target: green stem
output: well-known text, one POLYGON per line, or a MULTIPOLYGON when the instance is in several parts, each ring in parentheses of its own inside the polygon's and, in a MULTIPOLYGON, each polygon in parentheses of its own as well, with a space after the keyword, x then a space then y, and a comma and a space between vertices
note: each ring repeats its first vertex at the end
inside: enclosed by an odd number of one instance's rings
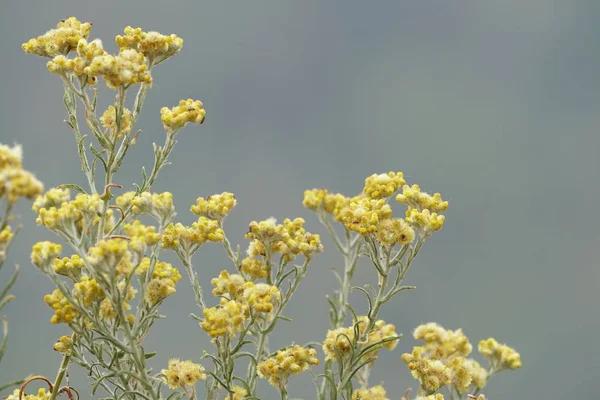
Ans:
POLYGON ((63 358, 56 377, 55 382, 54 380, 52 391, 49 400, 55 400, 57 396, 61 386, 62 381, 66 373, 69 362, 71 356, 64 354, 63 358))

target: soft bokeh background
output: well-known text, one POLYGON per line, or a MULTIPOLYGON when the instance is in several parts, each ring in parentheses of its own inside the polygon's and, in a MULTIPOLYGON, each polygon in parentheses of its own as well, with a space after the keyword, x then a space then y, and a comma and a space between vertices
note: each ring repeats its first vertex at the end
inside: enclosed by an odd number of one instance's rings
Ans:
MULTIPOLYGON (((0 142, 24 144, 25 163, 48 187, 67 182, 83 182, 71 132, 65 124, 59 79, 46 71, 45 60, 21 53, 21 43, 50 29, 59 19, 72 15, 95 22, 91 37, 99 37, 114 51, 113 37, 127 25, 181 35, 186 41, 181 55, 157 68, 141 122, 142 137, 116 181, 126 185, 140 181, 140 165, 151 166, 151 142, 163 142, 158 109, 188 96, 203 100, 208 113, 206 124, 185 129, 173 154, 174 164, 165 170, 154 189, 173 191, 183 221, 192 221, 187 208, 198 196, 228 190, 235 193, 240 203, 226 223, 230 238, 243 245, 248 221, 270 217, 303 216, 310 230, 325 233, 314 216, 300 205, 304 188, 325 187, 351 195, 359 191, 367 174, 399 169, 428 191, 440 191, 451 203, 444 229, 426 246, 406 281, 419 289, 399 296, 381 315, 407 335, 394 353, 383 352, 372 376, 372 384, 383 382, 392 399, 399 399, 405 388, 416 385, 398 356, 412 347, 411 330, 418 324, 434 320, 451 329, 462 327, 474 342, 491 335, 521 351, 523 370, 499 375, 485 391, 490 399, 597 397, 600 374, 598 335, 600 324, 598 203, 600 71, 600 3, 594 0, 402 1, 127 1, 37 1, 1 2, 0 9, 0 69, 3 87, 0 93, 0 142)), ((28 263, 31 244, 53 236, 35 224, 27 203, 19 207, 25 227, 12 250, 8 264, 21 263, 23 272, 13 291, 18 299, 6 308, 12 333, 4 361, 0 366, 0 381, 14 380, 30 373, 54 376, 59 360, 51 345, 66 327, 49 325, 50 312, 41 298, 52 289, 51 283, 28 263)), ((326 252, 317 258, 287 312, 295 322, 278 326, 273 347, 323 339, 327 325, 326 295, 336 285, 329 269, 339 267, 341 260, 328 240, 326 252)), ((158 323, 145 348, 160 352, 153 365, 160 369, 169 357, 197 358, 210 345, 205 333, 187 315, 194 311, 191 292, 183 280, 176 294, 163 305, 168 319, 158 323)), ((229 263, 217 245, 207 245, 195 260, 204 285, 229 263)), ((308 374, 291 379, 291 397, 315 398, 308 374)), ((86 393, 85 372, 71 367, 71 384, 86 393)), ((368 265, 362 266, 357 280, 364 283, 373 274, 368 265)), ((278 398, 274 390, 265 386, 262 399, 278 398)), ((9 271, 2 271, 0 279, 6 281, 9 271)))

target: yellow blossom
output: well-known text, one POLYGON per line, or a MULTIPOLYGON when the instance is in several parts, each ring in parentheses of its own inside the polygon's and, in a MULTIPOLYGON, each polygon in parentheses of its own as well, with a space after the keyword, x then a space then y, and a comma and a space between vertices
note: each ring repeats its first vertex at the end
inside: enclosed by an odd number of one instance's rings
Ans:
POLYGON ((131 207, 131 211, 136 215, 140 215, 147 214, 152 216, 160 222, 168 221, 172 216, 175 210, 173 203, 173 198, 171 192, 155 193, 144 192, 138 195, 133 191, 131 192, 127 192, 116 199, 117 204, 124 209, 131 207))
POLYGON ((42 195, 38 196, 34 202, 32 206, 32 210, 37 213, 38 213, 40 209, 44 208, 48 209, 52 207, 59 208, 63 202, 68 202, 70 199, 70 193, 69 189, 53 188, 42 195))
POLYGON ((209 196, 205 200, 202 196, 198 198, 195 205, 191 206, 190 211, 199 216, 203 216, 215 220, 221 220, 226 217, 231 210, 236 206, 236 198, 232 193, 226 192, 209 196))
POLYGON ((117 119, 115 106, 110 105, 100 118, 100 121, 105 129, 110 129, 112 133, 110 137, 120 139, 126 134, 130 132, 132 128, 132 114, 130 110, 124 107, 121 118, 120 125, 120 129, 118 133, 116 132, 117 128, 117 119))
POLYGON ((385 246, 391 246, 397 243, 403 245, 409 244, 413 242, 415 238, 415 232, 403 219, 397 218, 385 219, 379 222, 376 229, 376 238, 379 243, 385 246))
POLYGON ((422 211, 418 211, 417 209, 412 208, 406 211, 406 222, 423 235, 428 237, 432 233, 441 229, 443 226, 445 219, 445 215, 439 215, 433 211, 433 213, 426 209, 422 211))
POLYGON ((149 72, 144 55, 133 49, 122 50, 117 56, 107 54, 94 57, 89 65, 84 68, 84 73, 89 76, 102 76, 105 80, 108 87, 115 90, 121 87, 126 87, 134 84, 141 83, 152 84, 152 78, 149 72))
POLYGON ((31 260, 34 265, 43 271, 47 271, 49 267, 57 257, 59 257, 62 250, 62 245, 58 244, 47 241, 38 242, 32 247, 31 260))
POLYGON ((5 228, 0 231, 0 246, 5 245, 11 241, 14 235, 12 232, 12 228, 11 227, 7 225, 5 228))
MULTIPOLYGON (((420 396, 415 399, 416 400, 444 400, 443 394, 437 393, 429 396, 420 396)), ((485 400, 484 398, 483 400, 485 400)))
POLYGON ((362 389, 358 389, 353 392, 352 396, 352 400, 390 400, 386 396, 386 390, 382 386, 378 385, 367 389, 366 388, 362 389))
POLYGON ((152 246, 160 242, 161 236, 160 234, 156 232, 156 228, 152 226, 145 226, 138 220, 136 220, 131 223, 124 226, 124 231, 130 237, 129 248, 132 250, 138 252, 143 253, 148 246, 152 246))
POLYGON ((482 389, 486 386, 488 377, 488 373, 486 369, 481 366, 478 362, 473 359, 464 359, 463 365, 471 376, 472 378, 472 384, 478 389, 482 389))
POLYGON ((5 169, 10 168, 20 169, 22 165, 22 145, 14 145, 12 148, 3 144, 0 144, 0 171, 5 169))
POLYGON ((218 277, 212 279, 211 283, 214 287, 212 294, 216 296, 223 296, 230 300, 236 300, 240 299, 244 291, 244 285, 246 282, 244 278, 240 275, 236 274, 230 274, 225 270, 220 272, 218 277))
POLYGON ((104 291, 102 289, 95 280, 85 275, 81 277, 81 281, 74 284, 73 297, 78 300, 82 304, 89 308, 93 303, 98 303, 104 299, 105 295, 104 291))
POLYGON ((368 198, 375 199, 381 199, 389 197, 405 183, 402 172, 388 172, 390 173, 374 174, 366 178, 363 191, 368 198))
POLYGON ((269 271, 267 266, 264 261, 250 257, 247 257, 242 260, 241 267, 241 271, 245 274, 249 276, 252 280, 264 278, 268 276, 269 271))
POLYGON ((76 48, 79 40, 87 38, 90 32, 92 25, 91 23, 82 23, 74 17, 69 18, 61 21, 57 24, 57 28, 49 31, 45 34, 29 40, 28 42, 22 45, 22 49, 27 53, 47 57, 53 57, 57 55, 65 55, 76 48))
POLYGON ((355 231, 363 235, 371 233, 375 233, 380 222, 391 217, 392 213, 391 207, 382 199, 377 200, 364 197, 351 200, 348 205, 341 210, 339 216, 342 223, 350 230, 355 231))
POLYGON ((31 200, 35 199, 43 190, 43 185, 34 175, 27 171, 19 168, 6 168, 0 171, 0 197, 6 196, 9 202, 13 203, 22 197, 31 200))
POLYGON ((271 385, 282 388, 286 385, 289 376, 298 374, 308 369, 312 365, 318 365, 319 361, 316 357, 316 350, 295 345, 285 349, 278 350, 275 355, 261 362, 257 366, 257 370, 258 376, 264 379, 268 379, 271 385))
POLYGON ((52 348, 56 351, 64 354, 67 356, 71 356, 73 353, 73 341, 71 336, 67 336, 63 335, 57 341, 52 348))
POLYGON ((418 326, 415 330, 413 335, 415 339, 424 341, 426 351, 429 357, 437 359, 445 359, 455 355, 459 355, 466 356, 470 354, 472 350, 472 346, 468 339, 460 328, 454 331, 445 329, 437 323, 428 323, 418 326))
POLYGON ((204 367, 189 360, 187 361, 181 361, 178 359, 171 359, 168 364, 168 368, 161 371, 165 378, 167 384, 170 388, 175 389, 182 387, 187 387, 194 386, 198 380, 206 380, 206 375, 204 367))
POLYGON ((513 370, 521 368, 521 363, 520 354, 510 347, 504 344, 500 344, 494 338, 488 338, 488 339, 480 341, 479 346, 479 352, 489 360, 494 370, 509 369, 513 370))
POLYGON ((178 105, 170 109, 166 107, 161 108, 161 119, 164 129, 168 132, 175 132, 184 127, 188 123, 202 124, 205 118, 206 112, 203 108, 202 102, 197 100, 188 99, 186 100, 180 100, 178 105))
POLYGON ((47 392, 43 387, 38 390, 36 395, 26 394, 20 395, 20 389, 16 388, 8 397, 5 397, 5 400, 49 400, 51 397, 51 392, 47 392))
POLYGON ((247 390, 241 386, 235 385, 231 388, 233 392, 233 393, 228 396, 230 397, 226 399, 228 400, 243 400, 248 394, 247 390))
POLYGON ((414 184, 413 186, 403 185, 403 193, 397 195, 396 199, 399 203, 407 205, 411 208, 415 208, 419 211, 428 210, 433 213, 440 213, 446 211, 449 202, 442 200, 440 193, 435 193, 433 196, 421 191, 419 185, 414 184))
POLYGON ((79 255, 75 254, 70 257, 59 258, 54 259, 53 263, 52 268, 54 272, 60 275, 66 276, 70 278, 75 281, 79 279, 82 270, 85 266, 85 262, 79 255))
POLYGON ((216 242, 224 241, 223 231, 219 226, 218 221, 210 220, 204 217, 199 217, 198 221, 193 223, 191 227, 185 226, 180 223, 168 225, 163 234, 162 243, 163 248, 176 249, 179 245, 186 251, 192 251, 193 247, 197 247, 203 244, 207 241, 216 242))
POLYGON ((256 284, 252 282, 246 282, 243 287, 243 298, 245 301, 254 311, 267 313, 272 311, 274 307, 280 303, 281 299, 281 295, 279 289, 275 286, 264 283, 260 283, 256 284))
MULTIPOLYGON (((151 305, 155 305, 176 292, 175 288, 177 283, 181 278, 180 272, 169 263, 165 262, 157 262, 154 266, 151 278, 146 288, 146 291, 144 295, 146 302, 151 305)), ((144 258, 136 270, 137 274, 142 275, 146 274, 150 266, 150 258, 144 258)))
POLYGON ((420 380, 422 389, 428 394, 431 394, 451 382, 452 372, 442 361, 425 358, 423 356, 424 348, 420 347, 414 347, 412 353, 406 353, 401 356, 402 360, 406 363, 414 378, 420 380))
POLYGON ((113 239, 101 240, 95 246, 90 248, 88 254, 87 258, 90 266, 96 270, 105 273, 109 273, 113 272, 118 264, 128 251, 128 242, 125 240, 117 238, 113 239))
POLYGON ((322 347, 326 356, 326 360, 337 360, 339 361, 345 359, 350 353, 352 349, 354 340, 354 329, 342 327, 333 330, 329 330, 322 347))
POLYGON ((203 329, 212 337, 216 337, 228 335, 234 337, 236 331, 240 331, 243 323, 246 318, 247 310, 244 305, 233 300, 222 299, 220 306, 204 309, 204 319, 200 324, 203 329))
POLYGON ((167 36, 154 31, 145 32, 140 28, 134 28, 127 26, 124 30, 124 35, 117 35, 115 40, 117 44, 122 50, 128 49, 135 49, 156 63, 160 62, 180 52, 183 44, 183 40, 174 34, 167 36))
POLYGON ((65 323, 69 323, 76 317, 77 313, 75 308, 60 291, 59 289, 55 289, 52 293, 44 296, 44 300, 47 305, 53 309, 55 314, 52 317, 50 321, 54 324, 65 323))

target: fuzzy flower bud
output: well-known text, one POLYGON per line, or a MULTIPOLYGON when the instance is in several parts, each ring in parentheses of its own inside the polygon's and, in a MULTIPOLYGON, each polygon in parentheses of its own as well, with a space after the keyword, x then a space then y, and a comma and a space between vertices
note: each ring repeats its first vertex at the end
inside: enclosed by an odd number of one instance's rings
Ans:
POLYGON ((50 266, 54 261, 58 257, 59 257, 62 250, 62 245, 46 241, 36 243, 32 248, 31 259, 33 264, 43 272, 47 272, 50 266))
POLYGON ((82 269, 85 268, 85 263, 83 259, 79 256, 75 254, 70 257, 72 258, 65 257, 61 259, 59 258, 54 259, 52 267, 53 271, 58 274, 68 277, 74 281, 78 281, 80 277, 82 269))
POLYGON ((363 191, 368 198, 375 199, 381 199, 389 197, 405 183, 402 172, 388 172, 390 173, 374 174, 366 178, 363 191))
POLYGON ((378 385, 370 388, 358 389, 353 392, 351 400, 390 400, 386 396, 386 391, 383 387, 378 385))
POLYGON ((448 207, 448 202, 442 200, 440 193, 435 193, 433 196, 421 191, 419 185, 414 184, 413 186, 403 185, 403 193, 396 195, 396 201, 402 204, 409 206, 409 208, 414 208, 420 211, 427 210, 433 213, 440 213, 445 211, 448 207))
POLYGON ((522 364, 521 363, 520 354, 510 347, 504 344, 500 344, 494 338, 488 338, 488 339, 480 341, 479 346, 479 352, 490 361, 494 370, 508 369, 515 370, 520 368, 522 364))
POLYGON ((236 199, 233 193, 224 192, 220 194, 212 195, 205 199, 202 197, 197 198, 196 204, 190 207, 191 212, 199 216, 203 216, 213 220, 221 220, 226 217, 231 210, 236 206, 236 199))
POLYGON ((270 384, 276 387, 282 388, 286 385, 290 375, 295 375, 307 370, 312 365, 318 365, 319 361, 316 357, 316 350, 295 345, 285 349, 278 350, 273 357, 271 357, 257 365, 258 376, 264 379, 268 379, 270 384))
POLYGON ((180 100, 178 105, 170 109, 166 107, 161 108, 161 119, 164 129, 168 132, 175 132, 181 129, 188 123, 202 124, 205 118, 206 112, 203 108, 203 103, 197 100, 188 99, 186 100, 180 100))
POLYGON ((168 364, 168 368, 161 371, 165 378, 167 384, 170 388, 175 389, 194 386, 198 380, 206 380, 206 375, 204 367, 189 360, 187 361, 181 361, 178 359, 171 359, 168 364))
POLYGON ((69 189, 53 188, 42 195, 38 196, 34 202, 32 206, 32 210, 37 213, 43 208, 49 209, 50 207, 59 208, 63 202, 68 202, 70 199, 70 193, 69 189))
POLYGON ((32 39, 22 45, 22 48, 25 53, 38 55, 45 57, 53 57, 59 55, 65 55, 75 49, 79 40, 87 38, 90 32, 92 25, 91 23, 82 23, 74 17, 69 18, 61 21, 57 24, 57 28, 49 31, 45 34, 32 39))
POLYGON ((56 351, 64 354, 67 356, 71 356, 73 353, 73 341, 71 336, 61 336, 54 345, 53 348, 56 351))
POLYGON ((247 309, 244 305, 233 300, 222 299, 220 306, 204 309, 204 319, 199 325, 212 337, 226 336, 227 335, 234 337, 236 331, 240 331, 243 323, 247 315, 247 309))

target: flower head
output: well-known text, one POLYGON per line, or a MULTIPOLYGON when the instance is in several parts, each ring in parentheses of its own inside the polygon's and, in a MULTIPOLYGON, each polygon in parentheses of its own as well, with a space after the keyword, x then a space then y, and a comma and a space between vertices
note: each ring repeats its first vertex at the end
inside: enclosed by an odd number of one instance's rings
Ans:
POLYGON ((258 376, 264 379, 268 379, 270 384, 276 387, 281 387, 285 386, 290 375, 295 375, 306 370, 312 365, 316 365, 320 362, 316 357, 316 350, 311 348, 306 348, 296 345, 287 348, 279 350, 271 357, 266 360, 259 363, 257 367, 258 376))
POLYGON ((206 375, 204 367, 189 360, 187 361, 181 361, 178 359, 171 359, 168 364, 168 368, 161 371, 165 378, 167 384, 170 388, 175 389, 182 387, 190 387, 195 385, 197 381, 206 379, 206 375))
POLYGON ((186 100, 180 100, 178 105, 170 109, 166 107, 161 108, 161 119, 164 129, 168 132, 175 132, 181 129, 188 123, 202 124, 205 118, 206 112, 203 108, 202 102, 197 100, 188 99, 186 100))

